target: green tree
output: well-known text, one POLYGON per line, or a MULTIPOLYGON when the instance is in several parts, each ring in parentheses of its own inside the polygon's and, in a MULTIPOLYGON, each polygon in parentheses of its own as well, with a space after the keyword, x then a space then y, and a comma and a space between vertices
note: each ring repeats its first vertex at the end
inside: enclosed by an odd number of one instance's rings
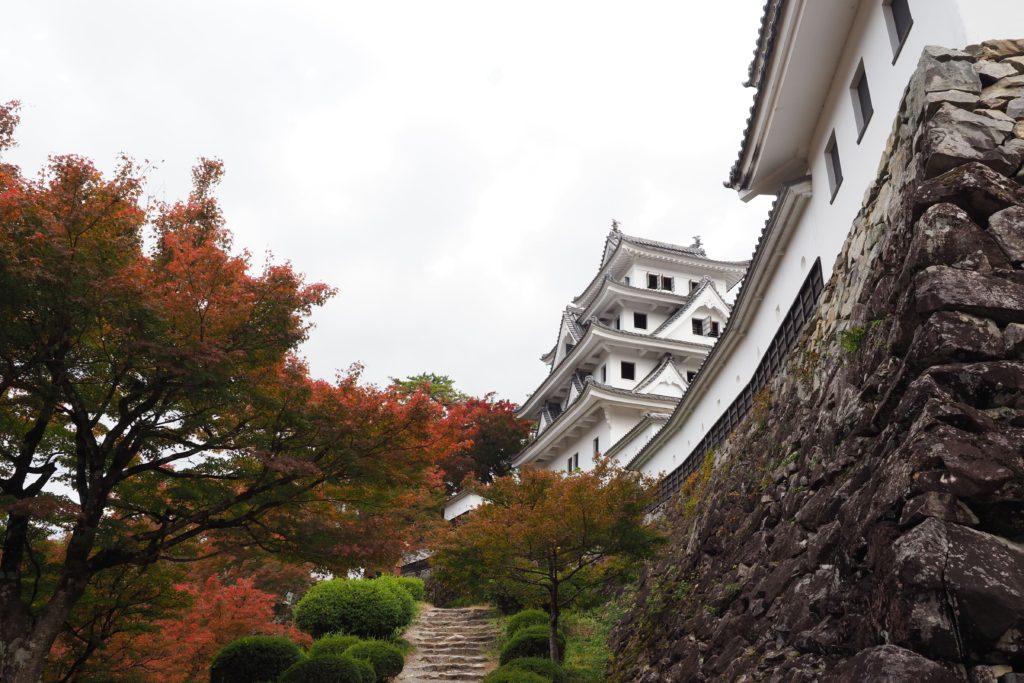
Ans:
POLYGON ((471 588, 483 596, 497 583, 515 585, 542 594, 549 610, 549 647, 551 660, 560 661, 563 655, 558 642, 560 612, 595 587, 625 579, 640 561, 650 556, 661 541, 660 533, 643 522, 653 494, 653 482, 638 473, 623 470, 607 459, 599 458, 594 470, 569 475, 531 468, 522 470, 518 475, 498 478, 489 486, 477 489, 488 503, 474 510, 463 524, 443 531, 434 545, 432 563, 444 581, 471 588))
POLYGON ((425 372, 402 379, 396 378, 391 378, 391 385, 401 393, 410 394, 420 391, 425 391, 434 400, 446 406, 462 402, 468 399, 468 395, 455 388, 455 382, 450 376, 425 372))

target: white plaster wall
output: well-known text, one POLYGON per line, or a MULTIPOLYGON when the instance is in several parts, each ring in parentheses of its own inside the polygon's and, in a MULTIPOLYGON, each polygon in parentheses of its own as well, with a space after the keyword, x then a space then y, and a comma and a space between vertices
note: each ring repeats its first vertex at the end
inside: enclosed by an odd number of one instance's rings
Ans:
POLYGON ((660 360, 660 356, 649 355, 641 356, 637 353, 625 350, 613 349, 608 352, 595 368, 595 378, 600 382, 600 366, 603 364, 607 365, 607 379, 605 383, 613 387, 631 390, 652 371, 660 360), (633 362, 635 366, 635 380, 628 380, 621 377, 621 361, 633 362))
MULTIPOLYGON (((643 289, 647 288, 647 273, 674 277, 673 293, 683 296, 689 295, 689 280, 700 281, 705 273, 701 271, 685 270, 668 263, 664 264, 654 264, 636 260, 630 267, 626 274, 630 279, 630 286, 643 289)), ((709 275, 718 290, 724 293, 727 287, 726 279, 709 275)))
POLYGON ((470 493, 454 501, 446 502, 444 512, 444 520, 450 520, 483 504, 484 499, 476 493, 470 493))
POLYGON ((958 48, 968 43, 1007 33, 1024 36, 1024 2, 997 0, 909 0, 914 24, 895 63, 881 2, 865 0, 858 11, 829 93, 810 141, 808 156, 813 188, 812 196, 790 240, 749 327, 714 377, 699 403, 677 431, 654 454, 645 471, 669 472, 681 463, 749 381, 763 353, 793 301, 815 258, 820 257, 825 281, 829 280, 834 264, 870 184, 874 179, 903 94, 926 44, 958 48), (862 58, 875 111, 860 142, 849 88, 862 58), (834 128, 845 179, 832 202, 823 151, 834 128), (971 30, 969 35, 961 16, 971 30))
POLYGON ((611 427, 608 421, 602 418, 598 423, 574 439, 561 446, 552 460, 542 465, 546 470, 566 472, 568 458, 576 453, 579 453, 579 466, 581 470, 588 470, 593 468, 593 440, 596 436, 600 442, 600 449, 605 450, 610 442, 611 427))
POLYGON ((624 466, 638 453, 640 449, 650 441, 665 423, 659 422, 650 424, 640 432, 632 437, 629 441, 623 444, 622 448, 615 456, 615 461, 619 464, 624 466))

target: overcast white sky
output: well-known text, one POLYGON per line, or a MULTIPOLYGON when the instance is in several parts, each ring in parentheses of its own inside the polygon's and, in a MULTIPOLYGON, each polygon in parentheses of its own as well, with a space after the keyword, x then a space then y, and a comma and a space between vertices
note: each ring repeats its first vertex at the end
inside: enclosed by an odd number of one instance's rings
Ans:
POLYGON ((0 99, 23 101, 19 143, 8 159, 34 174, 50 153, 82 153, 110 170, 119 152, 159 162, 149 192, 168 201, 187 195, 190 168, 198 156, 220 156, 228 169, 220 194, 236 243, 260 258, 268 250, 314 280, 337 286, 340 294, 316 315, 317 326, 304 350, 314 373, 327 378, 357 360, 371 382, 428 371, 451 375, 463 390, 522 400, 547 373, 538 356, 553 345, 561 308, 593 278, 611 219, 627 233, 687 244, 699 233, 712 258, 748 259, 768 210, 767 199, 746 205, 722 185, 735 156, 753 92, 741 87, 754 45, 763 0, 580 2, 433 2, 52 1, 9 2, 0 25, 0 99))

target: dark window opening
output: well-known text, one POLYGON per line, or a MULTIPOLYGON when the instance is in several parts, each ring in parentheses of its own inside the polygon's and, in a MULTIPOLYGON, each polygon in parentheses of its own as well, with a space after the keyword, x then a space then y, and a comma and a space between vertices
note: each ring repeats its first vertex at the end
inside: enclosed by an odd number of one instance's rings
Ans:
POLYGON ((704 332, 704 323, 702 319, 693 318, 692 321, 692 334, 699 335, 703 336, 704 332))
POLYGON ((674 291, 674 277, 662 276, 661 279, 661 285, 663 290, 674 291))
POLYGON ((687 371, 686 374, 686 380, 688 384, 692 383, 696 376, 696 372, 692 371, 687 371))
POLYGON ((596 454, 600 453, 599 444, 599 439, 600 438, 596 437, 593 440, 593 452, 596 456, 596 454))
POLYGON ((873 113, 873 107, 868 84, 864 70, 863 60, 861 61, 851 87, 851 92, 854 108, 855 117, 858 128, 858 135, 857 142, 859 143, 865 131, 873 113))
POLYGON ((635 328, 640 329, 647 329, 647 314, 634 312, 633 315, 633 323, 635 328))
POLYGON ((652 289, 657 289, 659 285, 659 276, 655 274, 647 274, 647 288, 652 289))
POLYGON ((831 194, 830 202, 834 200, 843 179, 841 164, 834 130, 825 149, 825 158, 831 194))
POLYGON ((573 349, 575 345, 571 343, 566 343, 565 346, 565 352, 567 356, 573 349))
POLYGON ((567 461, 566 472, 568 473, 572 473, 573 458, 569 457, 567 461))
POLYGON ((573 456, 573 470, 578 470, 579 468, 579 453, 575 453, 573 456))
POLYGON ((691 293, 695 291, 699 286, 699 282, 697 281, 690 280, 689 283, 689 292, 691 293))
POLYGON ((603 365, 600 370, 600 375, 602 384, 607 382, 607 366, 603 365))
POLYGON ((635 380, 635 363, 631 362, 621 361, 621 378, 628 380, 635 380))
POLYGON ((895 63, 900 53, 913 24, 913 18, 910 11, 908 0, 886 0, 883 7, 893 53, 893 63, 895 63))
POLYGON ((615 329, 617 330, 621 329, 621 317, 616 317, 615 322, 615 329))
POLYGON ((624 284, 628 286, 630 285, 630 278, 629 276, 625 276, 624 280, 624 284))
POLYGON ((713 321, 710 324, 710 329, 709 336, 714 337, 718 337, 720 334, 720 323, 713 321))

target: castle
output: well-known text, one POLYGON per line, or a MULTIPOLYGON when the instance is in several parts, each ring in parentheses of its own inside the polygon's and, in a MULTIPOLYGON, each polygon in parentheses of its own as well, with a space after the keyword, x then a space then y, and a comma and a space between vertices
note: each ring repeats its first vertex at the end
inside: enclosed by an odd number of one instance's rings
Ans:
MULTIPOLYGON (((832 273, 866 190, 874 179, 905 90, 927 46, 964 46, 1008 33, 1024 33, 1024 2, 1005 0, 767 0, 746 85, 756 91, 737 157, 726 182, 744 200, 763 194, 776 198, 748 265, 718 263, 684 248, 630 237, 615 230, 608 236, 599 274, 563 314, 557 344, 544 358, 553 370, 520 411, 538 421, 537 436, 516 459, 517 466, 541 466, 566 470, 586 467, 594 451, 618 456, 627 467, 663 475, 660 500, 666 500, 752 407, 758 392, 781 366, 832 273), (697 332, 694 316, 719 323, 717 344, 694 349, 694 341, 657 332, 675 314, 690 320, 691 328, 678 318, 678 333, 697 332), (685 301, 693 282, 708 282, 707 298, 694 307, 685 301), (727 310, 720 295, 742 275, 737 297, 727 310), (655 254, 667 260, 664 274, 650 265, 655 254), (636 262, 618 253, 637 249, 636 262), (669 278, 671 290, 663 288, 662 275, 669 278)), ((973 108, 979 94, 993 116, 1005 113, 1010 120, 1024 110, 1024 58, 1000 62, 966 62, 932 75, 923 88, 936 104, 961 102, 973 108), (1001 78, 999 90, 987 97, 983 89, 1001 78)), ((1024 155, 1024 139, 972 142, 982 163, 1011 165, 1024 155)), ((464 494, 445 510, 449 518, 479 502, 464 494)), ((954 60, 937 48, 928 48, 941 63, 954 60)))

